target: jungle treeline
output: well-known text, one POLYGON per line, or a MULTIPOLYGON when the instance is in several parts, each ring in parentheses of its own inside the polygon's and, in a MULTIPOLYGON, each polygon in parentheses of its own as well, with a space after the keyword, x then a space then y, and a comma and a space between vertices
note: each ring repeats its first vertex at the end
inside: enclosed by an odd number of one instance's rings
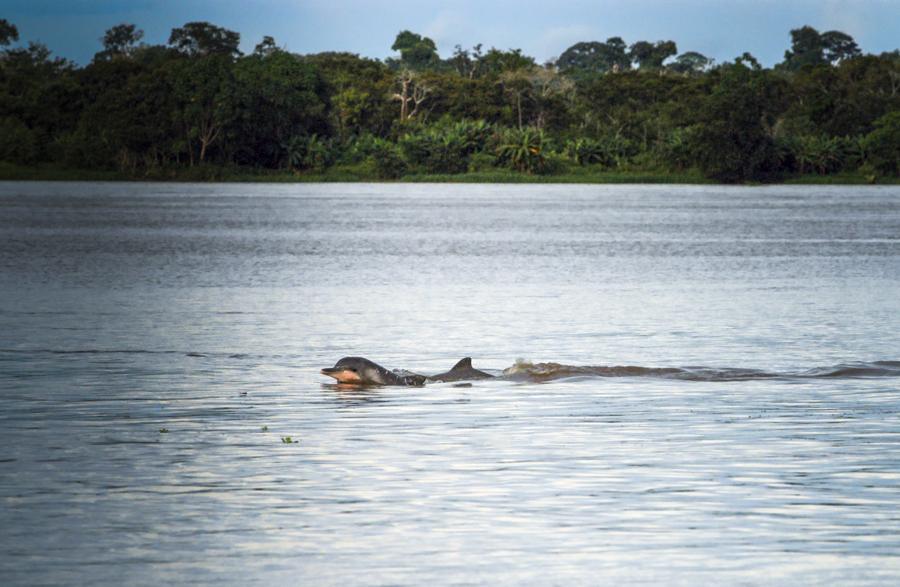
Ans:
POLYGON ((452 55, 442 59, 431 39, 406 30, 399 33, 391 49, 395 56, 382 61, 339 52, 298 55, 285 50, 267 36, 247 55, 239 51, 240 34, 205 22, 191 22, 173 30, 166 45, 144 44, 142 31, 132 24, 115 25, 101 38, 102 48, 85 67, 55 56, 41 43, 20 44, 15 24, 0 19, 0 159, 9 165, 91 170, 116 170, 130 177, 157 177, 167 170, 230 168, 314 175, 344 168, 366 178, 396 179, 412 174, 443 175, 490 171, 550 175, 589 170, 691 172, 719 182, 768 182, 804 175, 856 174, 869 178, 896 177, 900 171, 900 51, 865 55, 848 34, 805 27, 788 32, 784 61, 766 69, 749 53, 720 65, 696 52, 679 53, 675 41, 628 42, 618 37, 574 44, 552 62, 540 64, 519 50, 456 47, 452 55))

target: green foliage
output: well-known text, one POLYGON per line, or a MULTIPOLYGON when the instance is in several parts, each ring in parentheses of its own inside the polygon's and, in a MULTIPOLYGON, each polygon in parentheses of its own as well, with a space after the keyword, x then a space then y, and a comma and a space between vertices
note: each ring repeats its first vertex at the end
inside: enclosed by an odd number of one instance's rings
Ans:
POLYGON ((462 121, 438 126, 424 128, 401 137, 399 144, 407 160, 414 165, 423 166, 428 173, 462 173, 468 170, 469 158, 473 153, 483 150, 491 132, 490 126, 483 121, 462 121))
POLYGON ((896 176, 900 175, 900 111, 895 111, 887 114, 876 121, 874 130, 864 138, 863 145, 868 163, 877 171, 882 174, 896 176))
POLYGON ((781 82, 755 65, 749 68, 741 58, 732 63, 720 69, 717 83, 712 87, 710 95, 704 100, 698 113, 699 123, 691 137, 691 151, 695 154, 699 167, 709 178, 728 183, 755 181, 771 181, 781 173, 777 150, 771 130, 776 118, 784 108, 785 91, 781 82))
POLYGON ((804 26, 790 31, 792 43, 791 49, 785 52, 785 60, 780 66, 785 69, 794 71, 806 67, 814 67, 819 65, 836 63, 843 60, 859 56, 860 50, 851 36, 839 31, 828 31, 820 34, 816 29, 810 26, 804 26))
POLYGON ((440 63, 440 59, 437 53, 436 46, 432 39, 404 30, 398 34, 391 49, 400 52, 400 64, 404 67, 417 70, 436 66, 440 63))
POLYGON ((11 117, 0 118, 0 161, 6 161, 19 164, 32 164, 38 159, 38 150, 37 139, 34 133, 19 120, 11 117))
POLYGON ((401 156, 398 147, 390 142, 382 140, 377 140, 371 156, 377 176, 381 179, 398 179, 403 176, 407 169, 407 164, 401 156))
POLYGON ((853 167, 859 162, 859 154, 858 141, 837 137, 830 137, 819 135, 801 135, 793 138, 786 143, 798 172, 802 174, 812 172, 822 175, 838 172, 845 168, 853 167))
POLYGON ((630 46, 629 52, 629 56, 633 62, 637 63, 642 70, 657 70, 662 68, 664 61, 677 53, 677 47, 675 41, 659 41, 655 43, 651 43, 646 41, 639 41, 630 46))
POLYGON ((330 134, 327 89, 316 67, 280 50, 240 59, 233 67, 234 77, 233 103, 235 116, 229 120, 226 129, 228 147, 234 161, 240 164, 277 168, 283 166, 284 145, 295 137, 317 136, 321 139, 330 134))
POLYGON ((495 138, 496 144, 495 151, 498 164, 520 172, 531 174, 541 174, 548 171, 547 158, 550 148, 550 140, 542 130, 532 127, 526 127, 522 129, 505 129, 495 138))
POLYGON ((672 64, 668 66, 668 70, 686 75, 697 75, 708 69, 712 64, 712 60, 697 52, 690 51, 679 55, 672 64))
POLYGON ((562 53, 556 63, 560 70, 576 77, 582 77, 607 73, 613 71, 623 71, 629 69, 631 65, 631 59, 628 55, 627 46, 623 39, 619 37, 612 37, 603 42, 580 42, 571 46, 562 53))
POLYGON ((863 56, 849 34, 803 27, 790 32, 792 43, 784 64, 767 71, 749 54, 719 68, 695 51, 677 55, 674 41, 625 43, 619 36, 570 46, 554 65, 542 66, 517 49, 458 48, 448 60, 441 60, 433 40, 409 31, 400 32, 394 44, 399 58, 379 61, 347 53, 292 54, 265 36, 250 56, 240 56, 237 33, 202 21, 173 29, 168 46, 142 44, 142 32, 133 24, 118 24, 105 32, 102 49, 85 68, 52 56, 45 46, 10 47, 19 30, 0 19, 0 157, 5 169, 58 169, 95 170, 97 177, 206 179, 261 176, 298 180, 352 180, 370 178, 457 178, 465 172, 512 181, 563 173, 579 179, 604 173, 642 177, 670 177, 672 172, 730 182, 767 181, 791 174, 851 177, 897 174, 896 112, 900 111, 900 52, 863 56), (565 145, 560 155, 552 146, 565 145))
POLYGON ((283 145, 285 156, 286 166, 293 171, 311 170, 322 171, 333 164, 336 158, 336 150, 332 141, 327 139, 323 140, 318 135, 314 134, 310 136, 293 136, 283 145))
POLYGON ((108 29, 101 40, 105 49, 95 55, 95 60, 99 61, 120 58, 127 58, 133 55, 137 48, 140 41, 145 33, 133 24, 121 24, 108 29))
POLYGON ((469 160, 469 167, 467 171, 471 173, 474 172, 483 172, 495 169, 495 163, 496 159, 493 154, 486 152, 479 152, 472 155, 469 160))
POLYGON ((241 55, 238 47, 240 40, 240 34, 211 24, 207 22, 189 22, 182 27, 172 29, 169 40, 169 45, 186 55, 197 56, 221 55, 231 57, 241 55))
POLYGON ((19 35, 17 27, 5 19, 0 19, 0 46, 6 46, 13 42, 18 41, 19 35))
POLYGON ((662 139, 657 146, 657 155, 660 161, 674 170, 681 171, 688 169, 694 164, 695 158, 692 145, 694 140, 693 135, 698 130, 694 127, 686 127, 684 128, 675 128, 664 137, 662 139))

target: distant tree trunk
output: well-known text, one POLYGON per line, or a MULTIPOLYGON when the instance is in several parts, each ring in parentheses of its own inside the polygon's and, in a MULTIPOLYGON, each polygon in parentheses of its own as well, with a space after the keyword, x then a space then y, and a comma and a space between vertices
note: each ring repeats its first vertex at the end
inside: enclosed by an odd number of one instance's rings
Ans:
POLYGON ((400 121, 404 122, 415 116, 418 112, 420 107, 426 100, 431 90, 420 82, 415 79, 415 75, 406 69, 401 75, 399 79, 400 83, 400 92, 393 94, 392 99, 400 102, 400 121), (412 109, 409 108, 412 103, 412 109))
POLYGON ((408 104, 411 99, 409 95, 409 87, 411 83, 411 78, 404 75, 401 79, 401 89, 400 93, 394 94, 393 99, 400 101, 400 121, 403 122, 407 120, 408 116, 408 104))

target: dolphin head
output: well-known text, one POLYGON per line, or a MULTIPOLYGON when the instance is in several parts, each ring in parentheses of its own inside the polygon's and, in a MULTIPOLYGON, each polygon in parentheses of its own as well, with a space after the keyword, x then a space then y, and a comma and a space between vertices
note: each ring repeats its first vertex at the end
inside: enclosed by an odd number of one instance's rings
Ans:
POLYGON ((387 370, 373 362, 367 359, 360 357, 344 357, 337 361, 334 367, 320 369, 322 374, 334 378, 340 383, 362 385, 383 385, 387 383, 386 378, 387 370))

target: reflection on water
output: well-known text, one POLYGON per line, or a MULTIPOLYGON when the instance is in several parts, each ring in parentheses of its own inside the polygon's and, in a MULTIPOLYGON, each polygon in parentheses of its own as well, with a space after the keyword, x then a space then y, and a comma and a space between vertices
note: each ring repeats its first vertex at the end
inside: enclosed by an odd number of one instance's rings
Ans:
POLYGON ((896 188, 593 186, 5 184, 0 184, 0 480, 0 574, 3 584, 451 584, 892 584, 900 581, 900 363, 900 191, 896 188), (344 355, 364 355, 389 368, 439 374, 467 355, 497 379, 419 387, 345 388, 318 373, 344 355))

